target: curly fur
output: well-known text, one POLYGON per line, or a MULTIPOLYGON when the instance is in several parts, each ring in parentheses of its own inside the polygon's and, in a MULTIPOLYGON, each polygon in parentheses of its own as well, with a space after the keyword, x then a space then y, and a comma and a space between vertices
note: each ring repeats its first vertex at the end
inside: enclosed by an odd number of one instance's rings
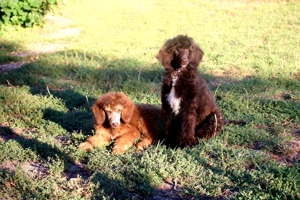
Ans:
POLYGON ((160 107, 144 104, 134 104, 123 92, 110 92, 99 97, 92 107, 95 121, 94 124, 95 130, 95 134, 79 145, 80 149, 90 150, 96 147, 109 144, 113 140, 115 140, 113 149, 113 153, 116 154, 124 153, 127 149, 134 145, 135 142, 140 139, 136 146, 136 148, 141 150, 146 148, 155 141, 161 139, 160 137, 163 133, 163 126, 160 120, 160 107), (115 113, 115 116, 119 116, 118 122, 112 122, 111 119, 112 113, 115 113))
POLYGON ((161 98, 162 102, 162 117, 167 118, 165 134, 166 134, 166 143, 174 147, 181 147, 192 146, 198 144, 198 138, 210 138, 220 133, 223 123, 222 113, 217 106, 211 93, 210 92, 206 82, 199 72, 197 68, 201 61, 204 53, 191 37, 179 35, 177 37, 167 40, 159 52, 157 56, 158 61, 164 66, 165 70, 163 78, 161 98))

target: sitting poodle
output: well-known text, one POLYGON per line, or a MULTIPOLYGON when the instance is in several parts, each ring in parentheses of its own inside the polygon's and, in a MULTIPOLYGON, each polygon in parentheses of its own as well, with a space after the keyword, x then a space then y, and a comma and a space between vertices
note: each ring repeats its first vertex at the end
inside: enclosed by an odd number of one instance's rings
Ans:
POLYGON ((209 138, 220 133, 224 122, 221 112, 217 106, 211 93, 205 81, 198 71, 197 67, 201 61, 204 53, 194 41, 191 37, 180 35, 167 41, 159 52, 157 56, 158 61, 165 67, 165 73, 163 77, 162 90, 162 94, 161 98, 162 102, 162 116, 167 118, 165 134, 166 132, 166 142, 172 147, 189 147, 198 144, 198 138, 209 138))
POLYGON ((160 137, 163 133, 163 126, 160 120, 160 107, 143 104, 134 104, 123 92, 110 92, 99 97, 92 107, 95 120, 94 126, 95 128, 95 134, 79 145, 79 149, 90 150, 98 146, 109 144, 112 140, 115 140, 113 150, 113 154, 120 154, 125 152, 129 148, 134 145, 135 142, 140 139, 136 146, 136 148, 141 150, 146 148, 155 141, 161 139, 160 137))

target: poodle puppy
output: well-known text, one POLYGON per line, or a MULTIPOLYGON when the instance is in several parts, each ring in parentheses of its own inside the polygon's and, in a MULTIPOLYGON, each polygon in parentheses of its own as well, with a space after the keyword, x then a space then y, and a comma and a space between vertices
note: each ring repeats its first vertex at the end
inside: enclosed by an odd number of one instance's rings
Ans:
POLYGON ((198 138, 210 138, 220 133, 224 122, 221 112, 217 106, 211 93, 204 79, 199 72, 197 68, 203 57, 204 53, 190 36, 178 35, 177 37, 167 40, 159 52, 157 56, 158 61, 164 66, 165 70, 163 79, 161 95, 162 107, 162 116, 167 118, 165 131, 167 144, 172 147, 189 147, 198 144, 198 138))
POLYGON ((142 150, 146 148, 155 141, 161 139, 163 132, 164 125, 160 121, 160 107, 144 104, 134 104, 123 92, 110 92, 99 97, 91 108, 94 115, 95 123, 94 121, 95 134, 79 145, 79 148, 88 151, 96 147, 109 144, 113 140, 115 140, 113 148, 113 154, 119 154, 123 153, 129 148, 134 145, 137 140, 141 140, 136 145, 136 149, 142 150))

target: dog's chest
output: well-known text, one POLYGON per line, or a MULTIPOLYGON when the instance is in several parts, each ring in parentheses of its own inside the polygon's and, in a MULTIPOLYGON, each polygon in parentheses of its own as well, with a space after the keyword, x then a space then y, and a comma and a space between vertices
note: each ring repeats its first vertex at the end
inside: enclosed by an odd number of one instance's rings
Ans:
POLYGON ((172 87, 170 93, 166 95, 166 98, 174 114, 177 115, 179 112, 180 108, 181 98, 178 98, 176 95, 175 86, 177 79, 178 81, 178 76, 179 72, 177 73, 172 75, 172 87))

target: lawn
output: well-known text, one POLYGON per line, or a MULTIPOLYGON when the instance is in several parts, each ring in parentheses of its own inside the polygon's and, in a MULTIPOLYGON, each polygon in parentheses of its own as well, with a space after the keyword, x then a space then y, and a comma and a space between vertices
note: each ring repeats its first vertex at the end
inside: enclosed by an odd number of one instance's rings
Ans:
POLYGON ((0 199, 216 199, 300 199, 300 9, 300 1, 263 0, 207 0, 197 1, 165 0, 161 1, 113 0, 109 1, 95 0, 73 0, 59 5, 58 9, 47 15, 44 26, 31 28, 3 27, 0 31, 0 199), (160 105, 160 89, 164 70, 155 57, 166 40, 180 34, 186 34, 194 39, 206 53, 198 69, 204 77, 226 119, 244 120, 248 123, 244 126, 230 125, 224 127, 220 136, 207 140, 202 140, 194 148, 172 149, 158 142, 142 152, 136 152, 133 148, 122 155, 111 154, 111 147, 101 147, 88 152, 77 149, 78 145, 94 133, 91 106, 100 95, 112 91, 124 91, 134 102, 160 105))

